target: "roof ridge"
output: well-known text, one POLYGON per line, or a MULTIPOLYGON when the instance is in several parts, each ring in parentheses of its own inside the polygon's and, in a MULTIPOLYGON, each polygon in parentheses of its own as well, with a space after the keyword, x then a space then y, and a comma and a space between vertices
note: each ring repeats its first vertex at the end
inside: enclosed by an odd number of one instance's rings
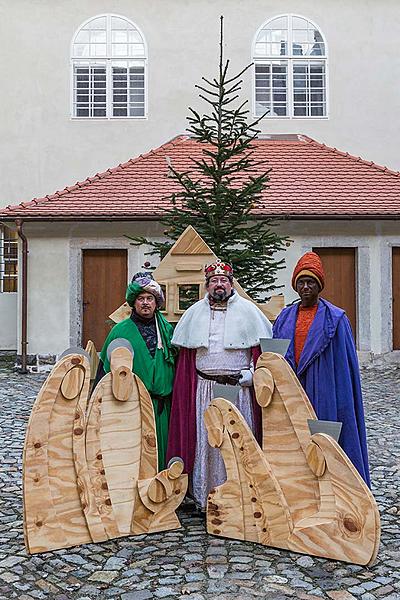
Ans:
POLYGON ((348 158, 353 161, 362 163, 372 167, 391 176, 400 177, 400 171, 396 171, 392 170, 385 166, 377 164, 373 161, 369 161, 358 156, 353 155, 348 152, 344 152, 336 148, 315 140, 304 135, 304 139, 309 143, 323 148, 331 152, 348 158))

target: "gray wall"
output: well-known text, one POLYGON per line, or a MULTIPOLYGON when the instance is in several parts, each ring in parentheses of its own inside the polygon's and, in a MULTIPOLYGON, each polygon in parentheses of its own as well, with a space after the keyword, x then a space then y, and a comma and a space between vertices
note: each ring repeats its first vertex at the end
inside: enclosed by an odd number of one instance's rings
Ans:
MULTIPOLYGON (((329 50, 329 95, 330 113, 328 119, 265 119, 261 126, 265 133, 303 133, 325 143, 395 169, 400 169, 400 156, 397 148, 399 135, 400 27, 400 2, 393 0, 370 1, 366 0, 283 0, 278 3, 271 0, 91 0, 0 0, 1 30, 1 71, 2 91, 0 118, 0 206, 26 200, 49 193, 115 165, 161 144, 184 130, 188 105, 200 106, 194 86, 202 76, 216 74, 219 15, 225 15, 226 56, 231 56, 233 68, 240 68, 250 61, 253 36, 264 21, 278 14, 292 12, 312 19, 326 36, 329 50), (75 30, 88 18, 105 12, 120 14, 132 20, 144 33, 148 47, 149 105, 147 118, 135 120, 74 120, 70 118, 70 43, 75 30)), ((244 79, 243 94, 251 101, 251 75, 244 79)))

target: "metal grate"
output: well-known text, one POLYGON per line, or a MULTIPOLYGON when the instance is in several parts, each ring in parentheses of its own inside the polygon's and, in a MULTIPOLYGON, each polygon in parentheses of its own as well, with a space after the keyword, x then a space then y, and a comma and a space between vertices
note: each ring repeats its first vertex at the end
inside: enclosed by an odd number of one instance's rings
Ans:
POLYGON ((17 233, 12 231, 6 227, 0 227, 0 293, 4 293, 17 292, 18 288, 18 238, 17 233))

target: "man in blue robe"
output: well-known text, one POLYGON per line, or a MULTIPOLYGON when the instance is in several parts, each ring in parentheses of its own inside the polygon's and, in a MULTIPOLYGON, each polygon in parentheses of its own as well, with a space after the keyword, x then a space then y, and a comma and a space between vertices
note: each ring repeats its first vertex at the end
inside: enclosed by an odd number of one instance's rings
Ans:
POLYGON ((321 260, 317 254, 309 252, 300 259, 295 268, 291 284, 300 297, 300 301, 282 310, 273 327, 273 337, 290 339, 291 342, 285 357, 296 374, 313 406, 318 418, 323 420, 343 422, 339 443, 366 483, 370 486, 369 469, 363 406, 358 361, 351 327, 344 310, 319 297, 324 284, 324 274, 321 260))

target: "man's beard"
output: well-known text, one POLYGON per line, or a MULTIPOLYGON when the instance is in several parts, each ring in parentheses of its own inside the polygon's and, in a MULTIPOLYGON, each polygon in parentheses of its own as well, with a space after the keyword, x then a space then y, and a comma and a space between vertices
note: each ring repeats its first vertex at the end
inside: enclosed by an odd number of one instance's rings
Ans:
POLYGON ((227 300, 228 296, 228 292, 224 289, 220 288, 220 289, 212 291, 211 297, 213 298, 213 300, 221 302, 227 300))

